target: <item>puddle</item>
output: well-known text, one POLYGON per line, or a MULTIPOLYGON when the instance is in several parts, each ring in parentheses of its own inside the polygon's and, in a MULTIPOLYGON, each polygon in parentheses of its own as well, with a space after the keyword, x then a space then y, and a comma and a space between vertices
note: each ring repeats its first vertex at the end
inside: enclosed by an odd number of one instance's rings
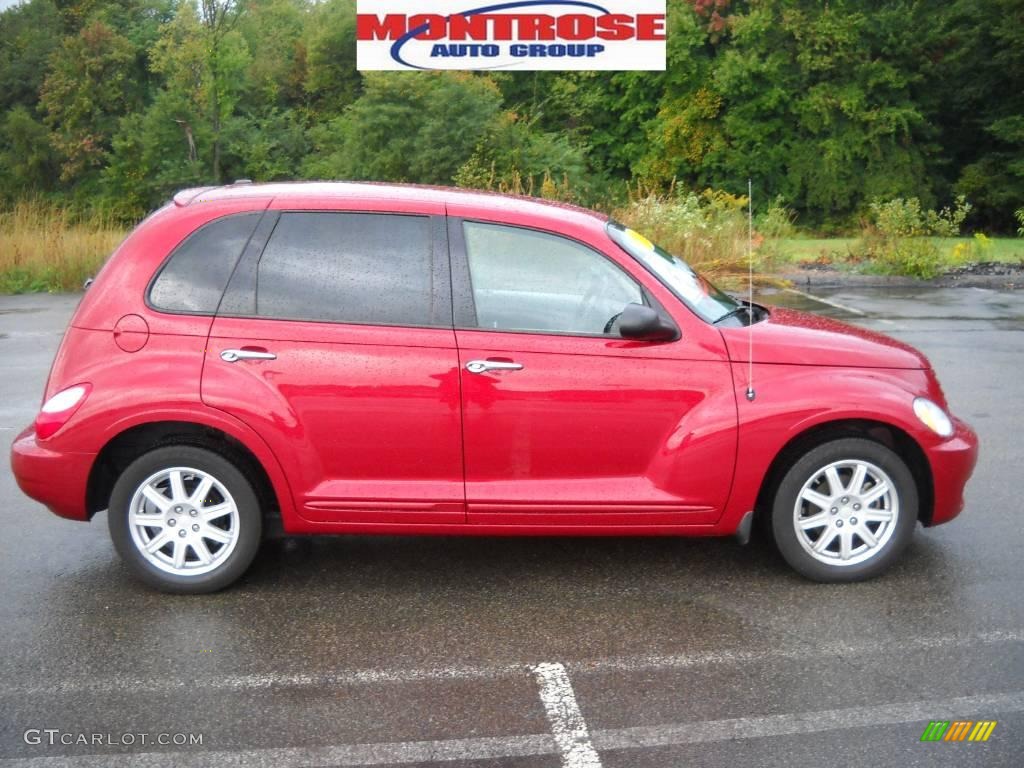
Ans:
POLYGON ((802 292, 784 289, 766 289, 755 293, 755 300, 770 306, 780 307, 822 315, 838 319, 850 320, 855 319, 864 315, 823 298, 817 298, 802 292))

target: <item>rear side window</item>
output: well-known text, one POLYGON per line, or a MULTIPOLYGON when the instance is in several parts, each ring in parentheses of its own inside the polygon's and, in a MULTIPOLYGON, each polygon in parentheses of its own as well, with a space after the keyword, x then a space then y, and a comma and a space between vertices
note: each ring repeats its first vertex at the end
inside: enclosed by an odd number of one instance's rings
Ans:
POLYGON ((365 324, 423 326, 431 324, 433 296, 431 230, 429 216, 323 212, 283 212, 260 260, 257 279, 256 314, 270 318, 365 324))
POLYGON ((218 219, 201 227, 176 248, 153 283, 149 295, 149 304, 157 310, 203 314, 214 314, 233 270, 260 217, 261 213, 245 213, 218 219))

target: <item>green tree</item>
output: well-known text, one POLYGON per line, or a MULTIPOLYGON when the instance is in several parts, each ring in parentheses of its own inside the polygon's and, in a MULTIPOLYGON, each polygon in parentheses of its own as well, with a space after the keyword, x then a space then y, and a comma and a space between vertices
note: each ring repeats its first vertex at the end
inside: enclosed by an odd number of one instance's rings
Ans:
POLYGON ((0 12, 0 111, 4 112, 16 105, 34 106, 38 103, 39 95, 49 58, 60 43, 60 17, 52 0, 31 0, 0 12))
POLYGON ((637 178, 653 186, 713 187, 742 195, 751 176, 762 202, 781 196, 805 225, 842 229, 868 215, 871 199, 917 198, 927 207, 948 205, 961 192, 975 205, 967 225, 1011 232, 1024 199, 1024 6, 1020 0, 693 0, 668 3, 667 70, 660 72, 621 72, 361 73, 356 70, 356 0, 28 0, 0 14, 0 198, 42 193, 68 203, 103 200, 126 219, 140 215, 179 186, 244 176, 261 179, 313 176, 524 187, 592 203, 613 204, 637 178))
POLYGON ((562 136, 587 157, 588 164, 599 179, 614 176, 629 178, 630 168, 645 151, 644 127, 657 111, 657 100, 662 78, 661 73, 613 72, 575 72, 496 73, 492 76, 502 92, 505 106, 516 116, 518 122, 530 125, 533 130, 562 136))
POLYGON ((1014 227, 1013 211, 1024 203, 1024 36, 1024 6, 1017 0, 957 0, 945 11, 940 32, 940 66, 943 76, 936 84, 937 97, 933 118, 941 130, 946 163, 942 170, 950 181, 975 204, 974 223, 997 231, 1012 232, 1014 227))
POLYGON ((463 73, 439 73, 373 73, 366 76, 364 93, 340 116, 313 129, 311 135, 315 150, 304 167, 306 177, 418 181, 435 184, 450 183, 459 167, 469 158, 499 112, 502 97, 495 84, 489 77, 463 73))
POLYGON ((161 36, 150 52, 151 68, 162 84, 148 107, 121 120, 108 167, 103 172, 103 185, 108 206, 124 219, 136 218, 182 185, 220 182, 226 136, 231 134, 237 106, 245 91, 250 58, 244 38, 235 28, 238 10, 226 6, 208 7, 204 18, 202 10, 185 2, 179 6, 173 20, 162 26, 161 36))
POLYGON ((248 91, 244 99, 244 106, 249 112, 266 108, 298 105, 304 102, 303 83, 306 76, 304 35, 307 16, 305 0, 252 0, 239 20, 238 29, 245 40, 249 50, 255 54, 251 57, 246 77, 248 91))
POLYGON ((499 190, 525 190, 544 195, 587 202, 593 200, 596 192, 591 185, 585 156, 582 150, 572 144, 566 134, 540 131, 536 120, 530 121, 509 110, 497 116, 481 139, 472 155, 455 175, 454 181, 461 186, 499 190), (544 189, 545 183, 557 187, 549 193, 544 189))
POLYGON ((208 112, 211 124, 213 149, 212 160, 212 173, 215 183, 221 183, 221 169, 222 135, 225 122, 232 114, 241 92, 242 74, 250 59, 248 50, 241 35, 234 31, 244 7, 235 0, 199 0, 200 16, 208 81, 205 89, 208 102, 208 112))
POLYGON ((138 106, 141 100, 137 85, 131 77, 135 56, 134 48, 127 39, 101 22, 91 22, 76 35, 67 37, 51 58, 49 70, 41 90, 41 104, 45 112, 45 121, 53 132, 52 140, 62 159, 61 177, 65 182, 80 179, 86 172, 103 166, 119 118, 138 106))
POLYGON ((199 112, 195 103, 182 91, 162 90, 145 112, 131 114, 122 119, 115 137, 109 162, 103 173, 103 206, 120 219, 128 221, 137 219, 182 187, 210 183, 209 164, 199 156, 198 147, 209 147, 211 143, 209 124, 199 112))
POLYGON ((60 14, 62 28, 64 35, 73 36, 84 27, 95 11, 103 6, 103 0, 53 0, 60 14))
POLYGON ((174 21, 167 26, 153 53, 153 69, 163 77, 166 96, 162 101, 166 108, 176 104, 180 115, 168 117, 180 127, 184 147, 208 170, 208 178, 215 183, 220 183, 222 176, 223 133, 245 91, 246 83, 245 75, 251 60, 245 40, 235 28, 242 7, 231 4, 218 4, 213 0, 205 0, 198 12, 190 5, 181 5, 174 21))
POLYGON ((849 4, 835 3, 819 9, 814 6, 783 10, 781 17, 783 28, 793 41, 797 68, 789 114, 796 119, 797 132, 789 146, 786 167, 787 188, 781 191, 804 208, 821 211, 828 216, 845 217, 863 207, 868 199, 916 196, 930 205, 935 199, 925 171, 926 156, 931 150, 931 131, 913 95, 919 76, 912 66, 899 66, 906 51, 918 47, 910 31, 917 17, 911 4, 890 3, 869 13, 853 10, 849 4))
POLYGON ((5 170, 0 176, 0 198, 10 202, 22 197, 38 195, 52 190, 54 181, 59 172, 59 163, 52 146, 48 129, 24 106, 17 106, 8 111, 0 123, 0 166, 5 170))
POLYGON ((800 211, 820 220, 845 221, 873 196, 916 196, 928 202, 934 199, 924 168, 933 147, 930 129, 917 104, 915 89, 921 78, 917 67, 924 54, 914 24, 924 21, 915 2, 878 3, 865 0, 834 0, 826 5, 810 0, 751 0, 748 4, 696 1, 689 20, 673 15, 669 65, 656 118, 647 124, 647 154, 632 170, 655 180, 680 179, 692 184, 741 191, 752 176, 765 200, 780 194, 800 211))
POLYGON ((248 178, 258 181, 289 180, 299 176, 302 164, 309 152, 309 143, 305 127, 300 116, 296 110, 274 108, 257 115, 246 115, 233 118, 226 132, 226 165, 233 178, 248 178))
POLYGON ((308 50, 305 88, 320 113, 337 114, 357 98, 362 90, 362 76, 356 69, 356 9, 354 0, 328 0, 323 5, 315 6, 311 11, 308 18, 307 46, 308 50))
POLYGON ((92 10, 90 20, 101 22, 128 39, 135 50, 135 61, 131 77, 148 104, 160 84, 150 66, 151 53, 165 26, 173 20, 178 0, 106 0, 92 10))

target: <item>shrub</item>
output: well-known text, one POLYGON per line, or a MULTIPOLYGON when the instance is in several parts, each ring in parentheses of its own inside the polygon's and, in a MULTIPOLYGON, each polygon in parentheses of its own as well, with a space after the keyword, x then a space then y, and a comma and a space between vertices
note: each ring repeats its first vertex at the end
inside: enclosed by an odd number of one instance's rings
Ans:
MULTIPOLYGON (((972 206, 961 195, 952 207, 946 207, 939 211, 922 209, 918 198, 898 198, 887 201, 875 200, 870 205, 870 221, 856 249, 858 258, 868 261, 871 269, 886 274, 904 275, 925 279, 933 278, 944 272, 952 263, 944 257, 937 244, 930 237, 956 237, 972 206)), ((962 251, 955 251, 955 256, 963 257, 962 251)))
POLYGON ((978 232, 974 236, 974 241, 973 246, 976 251, 979 260, 987 260, 991 255, 993 247, 993 243, 991 239, 983 233, 978 232))
POLYGON ((1015 217, 1020 225, 1017 231, 1018 236, 1024 237, 1024 207, 1023 207, 1015 211, 1015 217))
POLYGON ((613 212, 613 217, 638 231, 670 252, 684 259, 695 268, 714 273, 746 270, 748 231, 746 211, 747 198, 709 189, 699 193, 674 187, 664 194, 644 189, 641 182, 635 190, 631 189, 629 203, 613 212))
POLYGON ((761 244, 757 251, 758 261, 762 269, 778 261, 782 255, 781 240, 793 237, 796 233, 796 212, 785 204, 784 198, 780 195, 775 198, 764 212, 756 220, 756 231, 761 244))
POLYGON ((916 237, 921 236, 954 237, 958 235, 964 220, 971 210, 971 206, 964 196, 958 196, 954 208, 946 207, 939 211, 923 210, 917 198, 902 199, 898 198, 885 202, 874 200, 870 205, 874 225, 881 234, 892 237, 916 237))
POLYGON ((476 158, 472 158, 457 172, 454 182, 456 186, 462 188, 497 192, 503 194, 529 196, 565 202, 576 202, 575 189, 570 180, 568 174, 563 174, 560 180, 556 180, 546 169, 540 177, 523 173, 516 167, 509 168, 502 172, 498 171, 494 163, 488 168, 477 162, 476 158))

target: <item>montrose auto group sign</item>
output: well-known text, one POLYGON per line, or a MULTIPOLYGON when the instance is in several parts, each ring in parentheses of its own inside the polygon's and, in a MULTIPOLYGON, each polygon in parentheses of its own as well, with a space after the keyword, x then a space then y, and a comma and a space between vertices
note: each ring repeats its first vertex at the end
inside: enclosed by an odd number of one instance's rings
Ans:
POLYGON ((488 2, 484 0, 450 0, 428 3, 411 0, 357 0, 357 67, 361 70, 665 70, 665 0, 572 0, 488 2))

